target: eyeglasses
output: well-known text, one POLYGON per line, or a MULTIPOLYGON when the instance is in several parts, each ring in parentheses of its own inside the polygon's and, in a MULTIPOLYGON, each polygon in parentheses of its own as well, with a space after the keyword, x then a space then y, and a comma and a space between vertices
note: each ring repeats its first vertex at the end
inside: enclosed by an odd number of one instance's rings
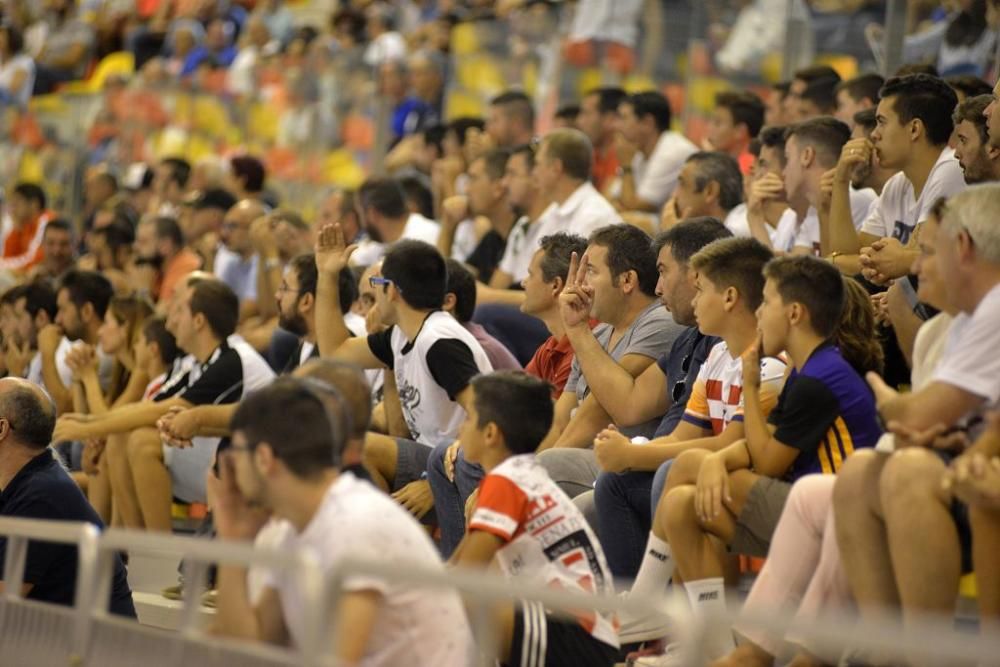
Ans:
POLYGON ((294 293, 298 291, 290 287, 287 284, 283 283, 277 288, 276 292, 280 294, 283 293, 294 293))
POLYGON ((682 377, 674 383, 671 392, 671 398, 674 403, 678 402, 683 396, 686 390, 687 376, 690 368, 692 353, 689 352, 683 359, 681 366, 682 377))
MULTIPOLYGON (((379 276, 369 276, 369 284, 372 288, 376 288, 380 286, 385 287, 389 285, 394 285, 393 281, 389 279, 379 276)), ((396 290, 400 291, 397 285, 396 290)))

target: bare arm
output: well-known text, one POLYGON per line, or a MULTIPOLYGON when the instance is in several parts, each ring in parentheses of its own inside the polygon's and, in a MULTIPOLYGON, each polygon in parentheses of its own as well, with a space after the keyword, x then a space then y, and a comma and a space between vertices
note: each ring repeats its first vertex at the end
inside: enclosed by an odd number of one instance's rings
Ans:
POLYGON ((334 641, 334 651, 338 664, 350 667, 359 664, 366 653, 373 634, 376 621, 385 597, 374 589, 346 592, 341 596, 336 612, 333 631, 334 641))
POLYGON ((218 595, 216 615, 213 624, 213 634, 234 638, 261 641, 279 645, 288 645, 290 637, 283 616, 278 593, 272 588, 267 588, 262 594, 259 602, 255 607, 250 603, 247 581, 247 568, 231 565, 220 565, 218 575, 218 595))
POLYGON ((139 428, 155 426, 158 419, 175 406, 191 407, 184 399, 177 397, 158 402, 148 401, 122 406, 90 421, 79 421, 64 416, 57 421, 53 440, 79 440, 102 437, 116 433, 128 432, 139 428))
POLYGON ((412 435, 406 422, 399 397, 394 373, 388 369, 384 372, 383 397, 383 402, 385 418, 388 434, 397 437, 411 439, 412 435))
POLYGON ((822 254, 834 253, 856 255, 866 244, 854 224, 850 200, 851 175, 858 165, 871 163, 873 148, 871 142, 866 139, 853 139, 844 146, 833 177, 829 217, 827 223, 828 246, 822 246, 822 254))

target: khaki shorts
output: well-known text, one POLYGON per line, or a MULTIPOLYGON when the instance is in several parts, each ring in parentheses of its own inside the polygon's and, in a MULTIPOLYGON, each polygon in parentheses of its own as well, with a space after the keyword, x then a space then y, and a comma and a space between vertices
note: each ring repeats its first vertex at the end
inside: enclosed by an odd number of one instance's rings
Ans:
POLYGON ((733 539, 729 548, 731 552, 760 557, 766 557, 771 540, 791 489, 791 484, 771 478, 761 477, 752 486, 744 506, 737 520, 733 539))

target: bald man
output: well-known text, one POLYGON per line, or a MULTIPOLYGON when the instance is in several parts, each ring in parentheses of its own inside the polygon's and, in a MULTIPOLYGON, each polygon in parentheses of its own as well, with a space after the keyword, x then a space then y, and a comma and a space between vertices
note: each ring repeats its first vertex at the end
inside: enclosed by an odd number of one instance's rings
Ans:
MULTIPOLYGON (((49 448, 55 423, 55 406, 47 394, 36 385, 19 378, 0 379, 0 516, 30 519, 88 522, 103 530, 102 521, 49 448)), ((68 606, 73 605, 77 575, 76 546, 33 541, 29 547, 20 594, 29 599, 68 606)), ((136 618, 125 569, 120 559, 114 555, 114 575, 109 608, 113 614, 136 618)), ((0 536, 0 573, 6 557, 7 538, 0 536)), ((0 580, 0 592, 4 592, 4 582, 0 580)))
POLYGON ((253 222, 267 213, 267 208, 260 201, 253 199, 244 199, 237 202, 226 214, 220 230, 221 245, 216 255, 214 265, 214 274, 233 289, 241 303, 241 315, 253 311, 257 300, 257 281, 258 261, 250 237, 250 228, 253 222))

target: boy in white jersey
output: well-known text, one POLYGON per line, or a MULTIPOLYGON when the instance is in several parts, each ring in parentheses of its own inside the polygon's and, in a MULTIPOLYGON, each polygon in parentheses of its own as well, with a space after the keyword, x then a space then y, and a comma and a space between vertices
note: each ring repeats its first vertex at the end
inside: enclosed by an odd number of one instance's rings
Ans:
MULTIPOLYGON (((467 461, 481 465, 487 473, 480 486, 467 532, 449 562, 470 567, 486 567, 494 561, 507 576, 525 578, 544 586, 595 593, 612 594, 614 585, 601 546, 579 510, 536 461, 534 453, 554 421, 550 384, 521 372, 505 371, 477 377, 472 383, 473 397, 460 435, 467 461)), ((498 656, 502 664, 535 667, 602 667, 614 664, 618 653, 617 619, 612 615, 588 611, 575 612, 573 621, 553 614, 537 603, 523 602, 504 605, 497 612, 498 656)))

